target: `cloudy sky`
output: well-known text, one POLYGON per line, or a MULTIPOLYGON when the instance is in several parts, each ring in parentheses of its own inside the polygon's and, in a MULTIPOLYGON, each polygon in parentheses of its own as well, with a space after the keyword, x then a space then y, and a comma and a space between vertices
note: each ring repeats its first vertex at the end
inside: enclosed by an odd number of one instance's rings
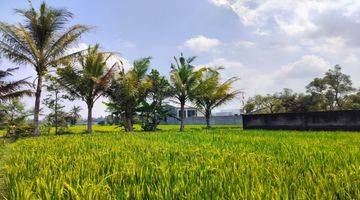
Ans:
MULTIPOLYGON (((104 50, 119 52, 121 56, 131 62, 135 59, 147 56, 153 56, 152 67, 157 69, 164 75, 168 75, 172 57, 179 55, 181 51, 187 56, 197 56, 196 65, 224 66, 224 77, 238 76, 242 79, 237 83, 236 88, 241 88, 247 96, 271 93, 286 88, 290 88, 298 92, 303 92, 306 84, 316 76, 320 76, 328 69, 336 64, 340 64, 345 72, 351 75, 356 87, 360 84, 359 72, 360 38, 360 1, 356 0, 195 0, 110 0, 98 1, 78 0, 74 1, 66 0, 48 0, 47 3, 54 7, 66 8, 75 14, 72 24, 79 23, 91 25, 95 27, 90 33, 84 36, 78 48, 84 47, 89 44, 100 43, 104 50)), ((27 0, 0 0, 0 21, 11 23, 21 22, 21 18, 14 14, 14 8, 27 8, 27 0)), ((34 74, 32 68, 23 66, 16 76, 22 77, 34 74)), ((102 100, 97 103, 94 116, 105 116, 102 100)), ((233 108, 239 108, 240 104, 239 99, 220 109, 233 108)), ((2 69, 12 65, 3 59, 0 65, 2 69)), ((35 6, 39 5, 40 1, 33 0, 35 6)), ((32 104, 32 99, 27 99, 26 103, 32 104)))

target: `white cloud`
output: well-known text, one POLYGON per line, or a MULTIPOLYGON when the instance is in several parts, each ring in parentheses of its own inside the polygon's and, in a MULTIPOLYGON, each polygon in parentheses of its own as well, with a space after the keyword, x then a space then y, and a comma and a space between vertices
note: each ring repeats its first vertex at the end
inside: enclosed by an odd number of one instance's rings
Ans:
POLYGON ((66 54, 70 54, 75 53, 80 51, 85 50, 89 47, 89 44, 84 43, 80 43, 70 48, 66 51, 66 54))
POLYGON ((323 39, 321 43, 320 41, 319 44, 310 45, 309 50, 313 52, 320 53, 324 53, 333 55, 342 52, 340 51, 345 49, 343 48, 347 48, 343 37, 337 36, 339 37, 328 37, 323 39))
POLYGON ((276 72, 273 75, 275 79, 281 79, 281 81, 284 79, 303 79, 301 80, 312 78, 319 76, 320 76, 331 66, 329 62, 326 61, 322 58, 312 55, 305 55, 299 60, 288 64, 283 66, 276 72))
POLYGON ((224 68, 223 75, 225 79, 234 76, 238 76, 240 80, 235 87, 243 89, 247 94, 247 96, 251 96, 255 94, 264 94, 276 92, 284 88, 290 88, 300 92, 304 91, 305 86, 314 78, 321 76, 331 67, 330 63, 322 58, 312 55, 306 55, 295 61, 282 66, 280 68, 273 70, 261 70, 247 66, 242 63, 241 62, 224 58, 216 58, 204 66, 223 66, 224 68))
MULTIPOLYGON (((236 61, 229 60, 224 58, 216 58, 207 64, 203 65, 206 66, 223 67, 226 72, 240 72, 246 68, 243 64, 243 63, 236 61)), ((232 76, 236 76, 236 74, 232 74, 232 76)))
POLYGON ((208 52, 213 50, 217 47, 221 45, 221 41, 217 40, 219 39, 212 38, 208 38, 202 35, 200 35, 193 38, 188 39, 183 45, 185 47, 197 52, 208 52))
POLYGON ((222 75, 224 79, 236 76, 241 79, 233 87, 237 89, 241 89, 249 95, 253 95, 257 93, 264 93, 270 90, 270 87, 267 87, 273 85, 273 81, 269 75, 266 72, 257 70, 257 69, 246 66, 242 63, 238 61, 224 58, 217 58, 202 66, 220 66, 224 68, 222 75))
POLYGON ((108 59, 107 64, 109 66, 111 66, 115 64, 119 64, 117 65, 125 69, 126 70, 130 69, 131 67, 131 65, 129 61, 123 57, 119 56, 115 54, 113 55, 108 59))
POLYGON ((227 0, 211 0, 211 2, 218 6, 229 6, 229 1, 227 0))
POLYGON ((262 30, 259 28, 257 28, 254 32, 253 30, 253 34, 260 36, 268 36, 269 34, 269 32, 267 31, 262 30))
POLYGON ((235 42, 235 46, 243 46, 248 48, 252 48, 256 46, 257 45, 253 42, 245 40, 243 40, 235 42))
POLYGON ((318 24, 318 20, 325 16, 329 18, 337 14, 343 18, 359 22, 360 1, 354 0, 340 0, 336 1, 326 0, 212 0, 213 4, 219 6, 224 6, 230 9, 237 14, 244 25, 249 26, 254 26, 259 34, 264 31, 260 29, 268 29, 275 26, 278 30, 290 36, 296 36, 313 33, 321 30, 321 24, 318 24))
MULTIPOLYGON (((129 61, 127 59, 116 54, 113 54, 107 61, 107 65, 110 66, 114 65, 116 63, 120 66, 127 70, 128 69, 132 66, 131 65, 129 61)), ((85 43, 79 43, 79 44, 67 50, 67 54, 69 54, 77 52, 83 50, 87 50, 85 49, 89 48, 89 45, 85 43)))

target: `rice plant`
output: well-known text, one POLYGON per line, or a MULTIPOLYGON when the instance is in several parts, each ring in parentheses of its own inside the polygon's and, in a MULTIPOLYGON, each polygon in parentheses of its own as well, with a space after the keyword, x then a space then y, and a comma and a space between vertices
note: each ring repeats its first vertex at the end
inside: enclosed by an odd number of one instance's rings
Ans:
POLYGON ((163 131, 152 133, 125 133, 120 130, 113 131, 108 127, 94 127, 95 135, 80 134, 22 139, 3 148, 3 169, 4 187, 3 194, 8 199, 204 199, 360 199, 360 135, 357 133, 333 132, 259 131, 243 131, 232 127, 211 130, 201 129, 194 126, 182 134, 170 127, 163 125, 163 131))

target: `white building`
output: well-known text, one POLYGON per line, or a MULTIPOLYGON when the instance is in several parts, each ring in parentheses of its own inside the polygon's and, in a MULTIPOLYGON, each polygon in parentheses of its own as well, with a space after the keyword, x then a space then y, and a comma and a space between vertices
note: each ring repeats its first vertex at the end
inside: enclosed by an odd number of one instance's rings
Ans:
MULTIPOLYGON (((190 117, 194 117, 203 116, 197 109, 198 108, 193 107, 185 106, 184 111, 184 117, 186 118, 190 117)), ((173 107, 174 111, 172 112, 176 113, 176 116, 179 117, 180 117, 180 113, 181 111, 180 107, 173 107)))

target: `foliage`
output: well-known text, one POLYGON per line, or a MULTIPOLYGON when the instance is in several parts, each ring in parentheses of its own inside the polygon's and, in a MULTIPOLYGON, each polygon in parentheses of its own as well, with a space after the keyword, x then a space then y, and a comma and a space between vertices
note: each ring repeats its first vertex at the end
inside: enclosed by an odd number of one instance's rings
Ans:
POLYGON ((14 76, 12 72, 18 69, 19 68, 10 68, 6 70, 0 70, 0 102, 2 102, 16 98, 32 95, 32 91, 29 89, 23 89, 22 90, 23 86, 27 86, 30 85, 27 81, 28 78, 14 81, 9 81, 3 80, 10 76, 14 76))
MULTIPOLYGON (((135 134, 126 134, 117 132, 88 135, 77 135, 57 137, 53 136, 27 139, 5 146, 4 170, 5 192, 7 199, 175 199, 179 198, 188 199, 352 199, 358 199, 360 195, 359 165, 360 161, 360 135, 356 133, 301 132, 287 131, 242 131, 237 128, 223 127, 219 129, 205 130, 194 127, 183 133, 177 133, 175 129, 167 129, 167 126, 162 126, 165 130, 156 134, 139 133, 135 134)), ((109 130, 106 125, 98 130, 109 130)))
POLYGON ((318 96, 323 99, 322 107, 326 110, 335 110, 339 109, 340 110, 344 108, 343 104, 344 99, 342 98, 355 90, 352 86, 352 82, 349 75, 343 74, 339 65, 335 65, 334 69, 330 69, 323 78, 315 78, 307 87, 307 91, 312 94, 318 96))
POLYGON ((73 106, 69 112, 69 117, 70 123, 71 125, 75 125, 79 119, 81 119, 80 111, 83 109, 79 106, 73 106))
POLYGON ((174 61, 171 65, 170 81, 172 89, 173 97, 177 100, 180 105, 180 114, 179 118, 180 122, 180 131, 184 131, 184 111, 185 103, 189 100, 193 99, 196 94, 196 88, 198 85, 202 74, 202 70, 195 70, 195 66, 192 63, 196 57, 185 58, 182 53, 179 58, 174 57, 174 61))
POLYGON ((31 132, 29 131, 33 131, 33 127, 28 124, 27 121, 27 117, 29 116, 29 112, 25 110, 24 104, 17 98, 16 98, 2 104, 0 104, 0 127, 6 129, 6 136, 14 136, 16 137, 29 135, 31 132))
POLYGON ((97 124, 100 125, 103 125, 101 126, 106 125, 106 121, 104 120, 99 121, 97 124))
POLYGON ((199 110, 202 111, 205 116, 207 124, 207 128, 211 128, 210 120, 211 114, 213 109, 220 106, 225 104, 229 101, 235 98, 240 92, 239 90, 232 90, 232 85, 239 79, 236 77, 232 77, 228 79, 221 83, 221 78, 219 70, 223 68, 203 68, 203 74, 199 81, 199 83, 196 89, 196 94, 193 101, 199 110))
POLYGON ((56 77, 48 76, 47 78, 49 83, 45 86, 48 92, 46 97, 43 101, 46 106, 50 109, 50 113, 46 115, 45 121, 49 122, 47 124, 51 127, 55 127, 55 134, 60 134, 65 132, 68 127, 67 120, 68 122, 68 115, 63 109, 66 107, 61 103, 63 102, 64 94, 62 94, 61 86, 60 85, 56 77))
POLYGON ((344 109, 353 110, 359 110, 360 108, 360 92, 356 92, 358 93, 347 95, 346 95, 344 99, 344 103, 343 105, 344 109))
POLYGON ((49 7, 44 3, 42 3, 38 11, 31 5, 29 9, 17 9, 16 13, 21 15, 24 19, 23 23, 13 25, 2 22, 0 22, 0 32, 2 36, 0 40, 0 53, 15 63, 20 64, 29 64, 35 68, 37 75, 37 81, 35 97, 34 122, 34 135, 39 135, 39 123, 40 101, 41 97, 43 76, 47 73, 50 67, 56 67, 77 53, 66 55, 66 51, 79 39, 82 34, 89 30, 89 27, 82 25, 76 25, 66 28, 65 26, 73 16, 71 13, 63 9, 57 9, 49 7))
POLYGON ((121 123, 121 113, 116 106, 110 103, 104 102, 104 103, 107 107, 106 111, 110 113, 107 117, 106 115, 106 123, 110 125, 120 125, 121 123))
POLYGON ((150 57, 145 58, 134 61, 132 68, 127 72, 123 69, 115 76, 111 82, 110 86, 107 91, 107 95, 111 101, 107 104, 108 108, 120 114, 121 118, 121 124, 125 129, 127 131, 133 131, 133 126, 137 110, 141 102, 143 102, 147 96, 147 90, 151 87, 151 83, 148 78, 147 72, 150 66, 150 57))
POLYGON ((249 99, 243 109, 248 113, 268 113, 291 112, 299 112, 320 111, 333 110, 356 109, 360 109, 360 98, 356 94, 352 94, 355 90, 352 86, 352 82, 349 75, 343 74, 340 66, 336 65, 334 68, 325 73, 324 77, 314 79, 306 86, 307 94, 299 93, 295 93, 289 89, 284 89, 282 92, 264 96, 260 95, 257 95, 249 99))
POLYGON ((147 98, 142 101, 138 109, 139 112, 143 130, 148 131, 155 131, 162 120, 164 120, 168 117, 172 116, 171 107, 164 102, 165 99, 171 96, 170 84, 169 83, 164 76, 160 76, 159 72, 153 69, 148 76, 148 79, 152 86, 147 89, 147 98))
POLYGON ((73 64, 70 64, 64 68, 60 68, 57 72, 59 76, 60 83, 69 94, 69 95, 80 99, 87 104, 88 112, 87 125, 88 123, 88 133, 92 133, 92 111, 94 104, 105 92, 114 73, 115 67, 117 66, 117 62, 109 68, 107 66, 107 62, 112 55, 111 53, 99 52, 99 45, 95 45, 94 47, 88 47, 87 51, 83 53, 77 57, 77 63, 73 64))
POLYGON ((254 113, 252 112, 261 113, 273 113, 278 111, 279 100, 277 99, 276 95, 271 95, 269 94, 265 96, 260 95, 256 95, 253 97, 249 98, 244 108, 247 113, 254 113))

